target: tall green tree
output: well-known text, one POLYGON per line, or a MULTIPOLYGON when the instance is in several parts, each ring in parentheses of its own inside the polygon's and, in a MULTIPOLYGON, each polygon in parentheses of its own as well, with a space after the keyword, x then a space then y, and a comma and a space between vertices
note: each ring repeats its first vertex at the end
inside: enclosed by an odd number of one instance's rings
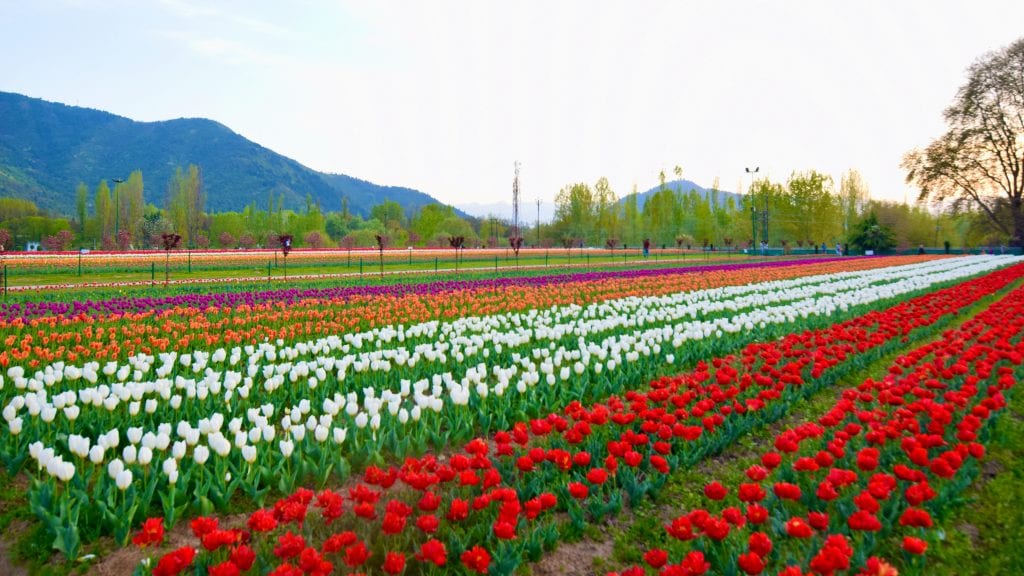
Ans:
POLYGON ((206 195, 199 167, 193 164, 188 166, 187 170, 177 168, 168 188, 166 211, 175 231, 182 236, 181 244, 186 247, 193 244, 203 226, 206 195))
POLYGON ((622 217, 624 233, 622 238, 624 245, 637 247, 642 240, 643 232, 642 219, 642 215, 638 205, 638 192, 634 184, 633 192, 626 197, 623 203, 622 217))
POLYGON ((94 203, 95 239, 100 241, 104 244, 108 244, 113 241, 114 229, 114 208, 111 197, 110 189, 105 179, 101 180, 96 189, 94 203))
POLYGON ((557 194, 555 200, 555 231, 561 236, 557 241, 569 240, 575 243, 581 241, 586 242, 592 238, 595 230, 596 210, 594 195, 590 187, 584 183, 577 183, 562 188, 557 194))
POLYGON ((79 233, 79 238, 84 240, 86 227, 86 222, 88 217, 87 206, 88 187, 84 182, 80 182, 76 188, 76 213, 78 221, 79 233))
POLYGON ((605 177, 601 177, 595 184, 594 188, 595 216, 595 236, 589 239, 592 245, 603 245, 608 239, 613 238, 621 242, 621 235, 618 205, 618 198, 605 177))
POLYGON ((843 235, 847 234, 850 228, 865 208, 869 200, 869 189, 858 170, 851 169, 841 176, 839 198, 843 230, 843 235))

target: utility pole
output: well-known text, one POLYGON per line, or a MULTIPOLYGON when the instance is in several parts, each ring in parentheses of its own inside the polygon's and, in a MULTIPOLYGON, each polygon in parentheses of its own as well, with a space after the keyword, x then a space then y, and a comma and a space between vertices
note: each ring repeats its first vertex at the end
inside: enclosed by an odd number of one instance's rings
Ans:
POLYGON ((519 225, 519 204, 520 200, 519 181, 519 172, 520 164, 517 160, 514 164, 513 199, 513 223, 512 238, 519 238, 520 234, 519 225))
POLYGON ((537 237, 537 241, 536 245, 539 249, 541 242, 541 237, 540 226, 539 222, 540 214, 541 199, 537 197, 536 201, 537 207, 537 218, 536 223, 537 237))

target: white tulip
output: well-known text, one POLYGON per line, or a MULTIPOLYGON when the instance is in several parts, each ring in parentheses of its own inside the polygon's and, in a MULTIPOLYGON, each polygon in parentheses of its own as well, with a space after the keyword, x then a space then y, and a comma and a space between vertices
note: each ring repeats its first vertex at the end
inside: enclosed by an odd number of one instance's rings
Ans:
POLYGON ((124 462, 119 459, 120 458, 116 458, 108 464, 107 469, 108 474, 112 479, 116 479, 119 474, 125 469, 124 462))
POLYGON ((280 440, 279 443, 279 448, 281 453, 284 458, 290 458, 294 450, 294 445, 291 440, 280 440))
POLYGON ((210 451, 208 447, 204 445, 198 445, 194 447, 193 454, 193 459, 196 464, 201 465, 205 464, 208 459, 210 455, 210 451))
POLYGON ((123 491, 127 489, 132 483, 133 479, 132 472, 129 470, 121 470, 116 476, 115 481, 116 485, 119 489, 123 491))
POLYGON ((342 428, 335 427, 333 430, 333 441, 337 444, 341 445, 345 441, 347 434, 347 428, 342 428))
POLYGON ((95 444, 90 448, 88 456, 91 463, 98 465, 102 463, 105 457, 105 452, 104 447, 98 444, 95 444))

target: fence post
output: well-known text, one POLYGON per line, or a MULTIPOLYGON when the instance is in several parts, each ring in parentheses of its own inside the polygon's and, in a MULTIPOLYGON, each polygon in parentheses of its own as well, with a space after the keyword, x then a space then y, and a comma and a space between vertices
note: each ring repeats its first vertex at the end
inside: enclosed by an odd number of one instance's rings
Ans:
POLYGON ((190 275, 192 271, 191 262, 191 253, 192 252, 188 251, 188 272, 190 275))
POLYGON ((79 250, 78 261, 78 276, 81 277, 82 273, 82 255, 81 250, 79 250))
POLYGON ((438 271, 438 258, 439 257, 435 256, 435 275, 438 271))
POLYGON ((495 259, 495 272, 499 271, 498 270, 498 257, 496 254, 495 259))
POLYGON ((151 284, 156 281, 155 280, 155 261, 151 262, 151 284))
POLYGON ((359 273, 361 277, 363 273, 363 260, 361 256, 359 259, 359 273))
POLYGON ((545 252, 545 267, 549 266, 548 265, 548 260, 549 254, 547 250, 545 252))
POLYGON ((8 265, 4 264, 3 269, 3 292, 4 300, 6 301, 8 289, 8 273, 7 266, 8 265))
POLYGON ((270 285, 271 281, 271 263, 269 259, 268 260, 267 270, 268 276, 268 286, 270 285))

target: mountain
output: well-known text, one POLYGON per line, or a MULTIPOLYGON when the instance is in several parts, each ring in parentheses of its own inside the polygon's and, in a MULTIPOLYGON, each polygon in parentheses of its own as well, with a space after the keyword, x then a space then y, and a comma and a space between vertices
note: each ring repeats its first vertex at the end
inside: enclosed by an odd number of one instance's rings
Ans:
MULTIPOLYGON (((513 216, 513 207, 511 202, 474 203, 455 204, 456 208, 472 216, 483 219, 493 216, 501 220, 511 221, 513 216)), ((537 219, 537 206, 535 202, 521 202, 520 207, 520 220, 525 224, 533 225, 537 219)), ((551 201, 540 204, 540 222, 549 222, 553 219, 555 208, 551 201)))
MULTIPOLYGON (((483 219, 493 216, 506 221, 511 221, 513 212, 512 204, 508 202, 478 203, 457 203, 456 208, 472 216, 483 219)), ((671 190, 680 190, 685 193, 695 189, 703 198, 707 198, 710 190, 699 185, 689 180, 682 179, 666 182, 666 187, 671 190)), ((537 220, 537 207, 535 203, 527 202, 520 205, 521 220, 528 225, 537 220)), ((541 204, 540 217, 541 222, 552 222, 555 212, 555 207, 551 202, 541 204)), ((638 207, 642 209, 647 199, 659 190, 660 185, 638 194, 638 207)), ((741 195, 725 191, 719 191, 719 199, 724 202, 726 198, 731 197, 738 201, 741 195)), ((630 194, 618 200, 621 205, 630 194)))
MULTIPOLYGON (((667 181, 664 186, 670 190, 678 190, 684 193, 694 190, 700 194, 701 198, 707 198, 712 189, 703 187, 689 180, 683 179, 667 181)), ((661 186, 656 186, 642 193, 637 193, 638 207, 641 211, 647 199, 660 190, 661 186)), ((719 190, 719 198, 723 203, 727 198, 732 197, 737 203, 743 196, 737 193, 719 190)), ((624 202, 632 193, 619 200, 620 204, 624 202)))
POLYGON ((93 189, 101 179, 126 178, 134 169, 143 171, 146 201, 159 205, 176 168, 195 164, 201 167, 209 211, 241 210, 251 202, 264 209, 270 196, 283 195, 285 208, 304 207, 307 193, 326 210, 340 210, 342 196, 347 196, 351 212, 367 216, 372 206, 386 199, 399 203, 407 211, 439 201, 420 191, 403 187, 383 186, 342 174, 322 174, 245 138, 219 123, 208 119, 181 119, 153 122, 139 122, 102 111, 49 102, 13 93, 0 92, 0 195, 32 199, 40 208, 64 214, 73 214, 76 184, 83 181, 93 189))

